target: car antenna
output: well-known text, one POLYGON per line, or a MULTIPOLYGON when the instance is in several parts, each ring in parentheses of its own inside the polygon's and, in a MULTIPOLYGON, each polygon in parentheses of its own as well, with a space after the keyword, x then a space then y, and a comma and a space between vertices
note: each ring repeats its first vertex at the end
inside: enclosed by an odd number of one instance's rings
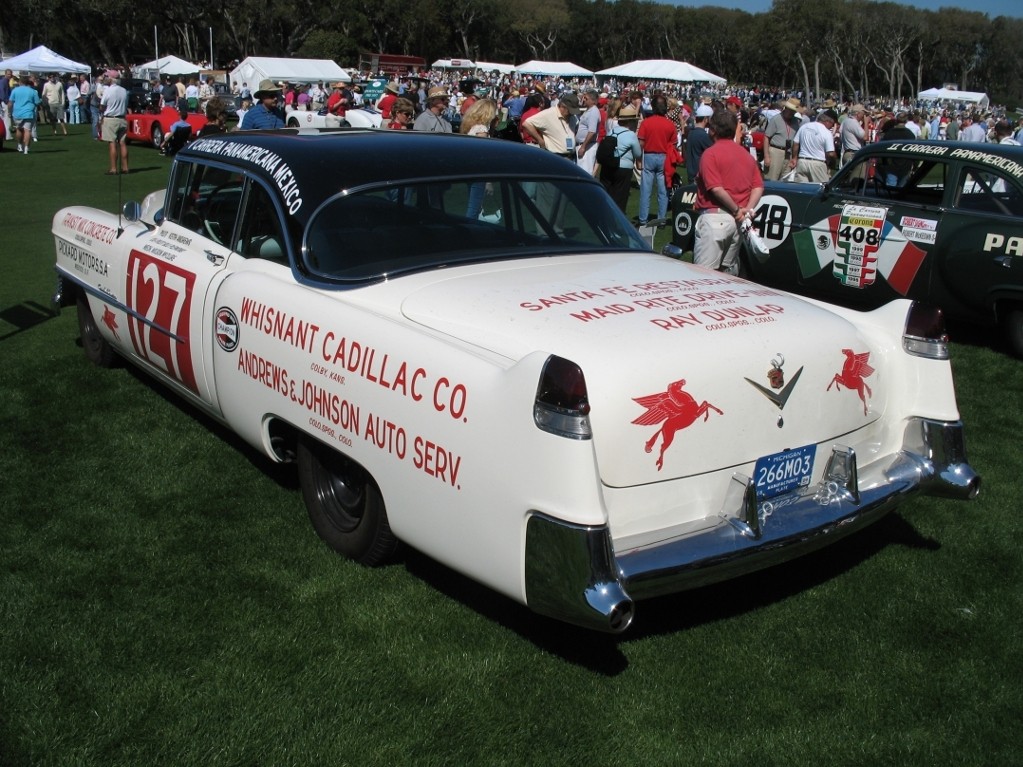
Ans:
POLYGON ((121 147, 121 142, 125 141, 127 129, 125 125, 116 130, 115 139, 116 162, 118 181, 118 221, 117 238, 123 234, 124 230, 122 218, 123 210, 122 177, 124 174, 121 147))

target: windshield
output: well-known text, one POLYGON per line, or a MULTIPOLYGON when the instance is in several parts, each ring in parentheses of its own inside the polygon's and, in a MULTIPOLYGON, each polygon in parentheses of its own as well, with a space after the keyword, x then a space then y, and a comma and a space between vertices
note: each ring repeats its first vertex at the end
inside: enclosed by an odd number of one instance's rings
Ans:
POLYGON ((401 273, 465 263, 613 250, 649 251, 648 247, 599 185, 579 180, 563 179, 488 178, 444 179, 367 187, 337 196, 318 209, 308 225, 303 246, 304 264, 308 274, 338 282, 368 282, 401 273))

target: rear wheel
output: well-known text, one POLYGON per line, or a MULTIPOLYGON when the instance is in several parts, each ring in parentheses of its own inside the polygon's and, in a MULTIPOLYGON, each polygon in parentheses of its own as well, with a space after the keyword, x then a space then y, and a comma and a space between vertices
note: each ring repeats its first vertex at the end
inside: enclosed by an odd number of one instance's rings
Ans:
POLYGON ((1005 315, 1002 323, 1006 338, 1014 354, 1019 357, 1023 357, 1023 307, 1015 306, 1008 311, 1005 315))
POLYGON ((396 551, 397 542, 390 529, 384 504, 378 488, 365 469, 339 452, 311 439, 302 438, 298 447, 298 469, 303 496, 313 528, 329 546, 345 556, 367 566, 377 565, 389 559, 396 551))
POLYGON ((159 123, 155 123, 153 126, 151 135, 152 139, 152 143, 155 148, 160 149, 162 145, 164 137, 164 133, 159 123))
POLYGON ((290 118, 287 123, 287 127, 292 128, 299 128, 301 123, 295 118, 290 118))
POLYGON ((77 312, 82 346, 87 358, 93 363, 101 367, 111 367, 115 359, 115 354, 112 347, 103 337, 96 322, 86 296, 81 294, 77 300, 77 312))

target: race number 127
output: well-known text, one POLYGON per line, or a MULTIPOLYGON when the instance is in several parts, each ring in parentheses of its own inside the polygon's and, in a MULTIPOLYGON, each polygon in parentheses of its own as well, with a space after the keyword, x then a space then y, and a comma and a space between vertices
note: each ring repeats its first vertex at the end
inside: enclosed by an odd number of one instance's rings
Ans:
POLYGON ((197 392, 189 334, 190 304, 196 275, 138 251, 132 251, 129 256, 126 283, 126 303, 133 313, 129 315, 128 325, 135 353, 163 372, 197 392))

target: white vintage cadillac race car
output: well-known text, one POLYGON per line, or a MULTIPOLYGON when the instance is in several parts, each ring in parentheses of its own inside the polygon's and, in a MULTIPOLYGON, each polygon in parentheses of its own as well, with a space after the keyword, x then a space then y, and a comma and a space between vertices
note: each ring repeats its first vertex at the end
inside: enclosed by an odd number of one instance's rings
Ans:
POLYGON ((366 565, 384 561, 402 541, 543 614, 604 631, 623 631, 633 619, 635 600, 690 588, 768 566, 856 531, 916 492, 972 499, 981 482, 967 462, 940 312, 902 299, 868 313, 827 306, 652 253, 594 179, 565 159, 515 143, 447 135, 350 129, 334 133, 246 132, 195 141, 176 156, 167 188, 117 215, 86 207, 65 208, 53 218, 59 304, 76 303, 83 345, 91 360, 108 366, 117 354, 144 369, 277 461, 295 461, 312 524, 329 546, 366 565))

